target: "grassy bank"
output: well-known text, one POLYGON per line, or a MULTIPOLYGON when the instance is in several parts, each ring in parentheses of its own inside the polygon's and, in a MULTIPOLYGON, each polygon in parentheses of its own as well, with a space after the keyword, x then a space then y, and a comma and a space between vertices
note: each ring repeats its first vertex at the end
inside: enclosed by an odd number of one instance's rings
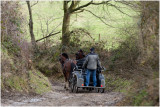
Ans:
POLYGON ((30 93, 32 92, 33 93, 41 94, 45 92, 47 92, 51 90, 51 85, 47 77, 44 76, 41 72, 37 70, 31 65, 31 68, 28 68, 25 63, 25 61, 21 61, 21 57, 14 56, 17 54, 20 55, 19 51, 22 49, 18 49, 15 45, 8 48, 12 50, 7 51, 9 50, 2 44, 2 63, 1 80, 1 88, 2 92, 10 91, 13 92, 30 93))

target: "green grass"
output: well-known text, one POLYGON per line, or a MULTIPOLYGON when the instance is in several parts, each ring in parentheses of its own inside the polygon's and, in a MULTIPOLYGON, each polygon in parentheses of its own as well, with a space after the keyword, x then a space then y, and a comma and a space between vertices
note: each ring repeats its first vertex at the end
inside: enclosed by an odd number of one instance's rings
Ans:
MULTIPOLYGON (((137 94, 139 95, 135 95, 134 98, 133 102, 134 106, 140 106, 140 105, 144 99, 148 94, 146 91, 147 90, 142 90, 137 94)), ((151 105, 152 102, 146 102, 145 105, 147 106, 151 105)))
POLYGON ((133 81, 132 80, 128 80, 120 77, 116 77, 112 75, 109 75, 109 73, 106 77, 106 90, 109 91, 121 92, 125 94, 129 93, 128 92, 128 91, 133 83, 133 81))
POLYGON ((47 92, 51 90, 51 84, 49 82, 48 78, 44 76, 44 75, 39 72, 33 70, 29 72, 30 78, 30 84, 31 86, 34 91, 35 92, 39 94, 41 94, 45 92, 47 92))
MULTIPOLYGON (((105 22, 108 24, 113 26, 117 28, 112 28, 106 25, 100 21, 101 20, 97 18, 88 12, 82 12, 77 14, 73 14, 71 18, 70 30, 72 30, 76 28, 83 28, 88 30, 91 34, 94 39, 97 40, 99 39, 99 33, 101 36, 101 40, 107 41, 107 43, 106 48, 111 47, 113 43, 115 46, 119 46, 118 45, 117 39, 125 38, 125 35, 120 35, 119 32, 122 31, 118 28, 123 28, 129 25, 131 26, 132 25, 136 23, 134 19, 124 14, 123 14, 113 7, 109 6, 105 6, 105 12, 103 9, 103 5, 97 6, 90 5, 84 9, 90 10, 95 14, 102 17, 106 17, 106 18, 105 22)), ((38 4, 33 7, 32 6, 33 13, 34 27, 34 31, 36 40, 42 38, 43 36, 43 34, 41 30, 41 24, 42 22, 42 26, 45 31, 44 36, 46 36, 48 34, 46 30, 47 28, 46 23, 47 19, 51 18, 55 20, 51 21, 49 22, 51 22, 49 26, 48 32, 50 32, 57 26, 58 26, 55 32, 61 30, 62 28, 62 24, 61 24, 63 20, 63 2, 53 1, 55 2, 48 2, 50 1, 45 2, 40 1, 38 4), (55 19, 58 18, 60 19, 55 19), (59 25, 60 23, 60 26, 57 25, 59 25)), ((130 15, 130 16, 134 16, 138 14, 137 13, 131 9, 121 8, 122 11, 130 15)), ((49 38, 51 38, 54 44, 57 40, 60 42, 61 33, 57 35, 49 38)), ((23 4, 23 14, 24 12, 27 16, 28 18, 28 11, 26 3, 24 6, 23 4)), ((111 3, 121 7, 125 7, 124 5, 111 1, 111 3)), ((89 1, 82 1, 80 5, 82 5, 88 2, 89 1)), ((27 35, 28 35, 29 38, 29 32, 27 35)), ((32 4, 35 2, 31 2, 32 4)))

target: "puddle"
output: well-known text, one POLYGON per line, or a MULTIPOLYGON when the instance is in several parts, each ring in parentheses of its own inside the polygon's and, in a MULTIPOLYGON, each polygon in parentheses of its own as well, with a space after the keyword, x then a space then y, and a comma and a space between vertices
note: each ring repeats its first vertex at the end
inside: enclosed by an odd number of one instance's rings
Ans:
POLYGON ((29 99, 22 102, 25 102, 32 103, 41 101, 45 99, 46 98, 31 98, 33 99, 29 99))
POLYGON ((27 99, 20 102, 14 102, 13 105, 21 105, 29 103, 32 103, 39 102, 45 99, 46 98, 30 98, 32 99, 27 99))
POLYGON ((72 96, 66 96, 61 99, 66 99, 74 97, 72 96))
POLYGON ((15 102, 11 105, 22 105, 27 103, 21 102, 15 102))

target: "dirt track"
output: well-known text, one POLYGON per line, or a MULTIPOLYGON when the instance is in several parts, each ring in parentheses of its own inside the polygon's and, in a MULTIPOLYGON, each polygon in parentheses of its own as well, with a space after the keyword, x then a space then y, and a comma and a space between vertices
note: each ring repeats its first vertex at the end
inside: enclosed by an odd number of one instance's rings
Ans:
POLYGON ((94 91, 90 92, 82 90, 79 91, 79 93, 70 93, 69 91, 65 91, 62 84, 56 83, 58 84, 53 84, 52 89, 52 91, 44 94, 42 95, 27 95, 15 94, 8 96, 2 95, 2 97, 1 102, 2 106, 107 106, 114 105, 118 102, 122 100, 123 96, 121 93, 115 92, 95 93, 97 92, 94 91))

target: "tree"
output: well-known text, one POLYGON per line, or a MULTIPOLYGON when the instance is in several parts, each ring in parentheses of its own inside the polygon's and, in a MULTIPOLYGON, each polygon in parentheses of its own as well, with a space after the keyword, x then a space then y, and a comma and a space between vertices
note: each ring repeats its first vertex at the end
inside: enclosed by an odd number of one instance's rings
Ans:
POLYGON ((142 1, 144 2, 140 2, 141 11, 141 15, 140 26, 139 26, 141 30, 141 34, 139 36, 140 39, 139 39, 141 51, 141 61, 144 62, 150 62, 149 64, 153 66, 154 68, 158 69, 159 65, 159 54, 158 56, 159 50, 159 2, 157 1, 142 1))
POLYGON ((62 32, 62 45, 66 46, 70 45, 68 43, 70 39, 69 35, 70 31, 69 30, 70 20, 70 16, 73 14, 72 9, 76 7, 76 5, 78 5, 80 1, 72 1, 72 5, 71 3, 70 8, 68 5, 69 1, 64 1, 63 3, 64 15, 63 19, 62 32))
MULTIPOLYGON (((62 32, 62 46, 69 46, 70 38, 70 32, 69 28, 70 24, 70 18, 72 14, 77 13, 85 11, 84 10, 83 8, 84 8, 92 4, 92 5, 96 5, 105 4, 109 2, 110 1, 105 1, 94 3, 96 2, 91 1, 83 5, 79 6, 80 2, 81 1, 76 1, 72 0, 74 1, 64 1, 63 3, 64 15, 63 19, 62 32)), ((65 51, 65 47, 64 49, 61 51, 65 51)))
POLYGON ((33 29, 33 23, 32 12, 31 8, 30 1, 26 1, 27 3, 29 14, 29 27, 31 39, 32 46, 34 50, 34 52, 37 52, 38 49, 36 43, 34 34, 33 29))

